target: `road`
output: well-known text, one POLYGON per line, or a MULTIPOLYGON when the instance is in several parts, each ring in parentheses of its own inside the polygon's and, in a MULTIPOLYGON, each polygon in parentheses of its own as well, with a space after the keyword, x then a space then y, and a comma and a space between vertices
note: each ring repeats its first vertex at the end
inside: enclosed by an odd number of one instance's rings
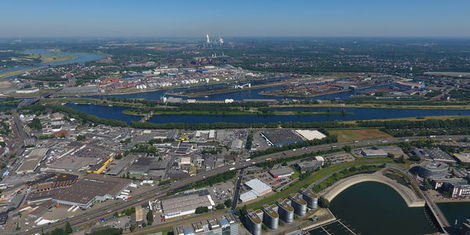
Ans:
POLYGON ((241 183, 244 173, 244 169, 241 169, 239 173, 236 185, 235 184, 234 196, 232 200, 231 210, 235 210, 237 206, 238 202, 239 194, 240 196, 241 183))
MULTIPOLYGON (((360 146, 381 144, 388 143, 397 143, 407 141, 411 141, 430 138, 428 137, 400 137, 396 138, 390 138, 349 142, 337 143, 313 146, 295 150, 290 150, 261 156, 249 161, 242 161, 238 162, 233 165, 229 165, 204 172, 188 178, 174 182, 169 185, 163 186, 159 186, 154 189, 135 196, 127 201, 117 201, 105 209, 101 208, 94 209, 92 208, 81 214, 74 217, 61 220, 53 224, 40 226, 29 230, 26 234, 33 234, 57 228, 63 228, 67 221, 74 227, 80 227, 84 225, 97 222, 100 218, 109 217, 115 213, 129 207, 138 205, 149 200, 153 200, 157 198, 165 196, 167 193, 192 183, 200 181, 208 177, 214 176, 228 171, 232 168, 235 170, 245 168, 254 164, 272 160, 315 152, 341 148, 345 146, 359 147, 360 146)), ((437 136, 432 139, 438 140, 461 139, 469 136, 437 136)), ((15 234, 25 234, 24 230, 15 234)))

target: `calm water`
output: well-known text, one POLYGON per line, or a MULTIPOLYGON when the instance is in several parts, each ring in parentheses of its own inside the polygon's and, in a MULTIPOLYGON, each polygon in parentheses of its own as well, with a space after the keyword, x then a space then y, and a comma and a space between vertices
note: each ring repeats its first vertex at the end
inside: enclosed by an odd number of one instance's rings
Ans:
POLYGON ((111 107, 107 106, 92 105, 70 104, 65 105, 76 110, 93 115, 94 115, 101 118, 117 120, 124 121, 129 123, 132 121, 139 121, 142 117, 138 116, 124 114, 121 112, 129 108, 116 106, 111 107))
MULTIPOLYGON (((103 58, 103 56, 98 54, 88 53, 74 52, 50 51, 46 49, 32 49, 24 51, 27 53, 39 54, 60 55, 64 55, 73 56, 76 58, 69 60, 56 62, 52 62, 38 65, 34 66, 25 66, 11 67, 0 69, 0 73, 9 72, 26 69, 38 69, 43 68, 49 66, 55 66, 76 63, 83 64, 87 62, 97 60, 103 58)), ((11 76, 10 78, 14 78, 17 76, 11 76)))
MULTIPOLYGON (((347 114, 336 113, 317 115, 271 115, 267 116, 249 115, 155 115, 149 121, 155 123, 213 123, 217 122, 240 123, 261 123, 284 122, 306 122, 321 121, 364 120, 387 118, 398 118, 405 117, 428 116, 457 115, 470 115, 470 110, 434 110, 430 109, 426 110, 414 109, 385 109, 363 108, 348 108, 344 109, 347 114)), ((67 106, 83 112, 104 118, 120 120, 128 122, 141 119, 140 117, 123 114, 122 111, 129 108, 121 107, 113 107, 93 105, 67 104, 67 106)), ((310 108, 309 111, 326 112, 329 108, 310 108)), ((330 108, 330 112, 341 112, 341 108, 330 108)), ((302 108, 296 111, 302 111, 305 109, 302 108)), ((292 110, 290 108, 282 110, 292 110)))
MULTIPOLYGON (((377 86, 365 89, 349 90, 339 93, 306 98, 304 97, 287 97, 277 96, 261 95, 260 92, 266 92, 274 90, 279 90, 288 87, 286 86, 281 86, 247 90, 242 89, 237 91, 219 94, 215 94, 204 96, 195 97, 196 99, 201 100, 210 100, 208 101, 231 99, 237 100, 250 99, 273 99, 280 100, 288 98, 291 99, 302 99, 321 100, 346 99, 350 99, 352 95, 359 94, 365 91, 372 89, 383 88, 391 85, 385 85, 383 86, 377 86)), ((109 98, 113 97, 120 98, 136 98, 152 100, 159 100, 163 96, 168 93, 180 91, 189 89, 189 88, 180 88, 170 90, 162 90, 150 92, 139 93, 133 94, 117 95, 95 96, 90 96, 96 98, 109 98)), ((197 87, 196 89, 200 89, 211 87, 217 87, 221 85, 210 85, 206 86, 197 87)), ((191 90, 196 88, 190 88, 191 90)))
POLYGON ((442 203, 438 204, 438 205, 448 220, 451 225, 454 225, 456 221, 458 226, 462 224, 466 219, 470 219, 470 203, 466 202, 468 203, 442 203))
MULTIPOLYGON (((330 208, 334 215, 355 231, 365 235, 369 234, 374 235, 378 234, 385 235, 394 235, 398 234, 405 235, 412 235, 436 232, 437 230, 426 213, 424 208, 409 208, 399 194, 391 188, 383 184, 375 182, 365 182, 350 187, 337 196, 331 203, 330 208)), ((334 233, 337 234, 348 234, 346 233, 334 233)), ((311 233, 315 235, 321 233, 311 233)))

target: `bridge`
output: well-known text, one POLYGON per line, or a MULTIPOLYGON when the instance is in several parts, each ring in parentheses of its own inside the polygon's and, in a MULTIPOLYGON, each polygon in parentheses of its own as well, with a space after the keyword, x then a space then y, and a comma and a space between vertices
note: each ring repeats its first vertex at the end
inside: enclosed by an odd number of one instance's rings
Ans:
POLYGON ((323 194, 323 197, 330 202, 339 194, 346 189, 356 184, 369 181, 382 183, 387 185, 399 193, 409 207, 425 207, 425 200, 420 197, 411 189, 381 174, 378 172, 373 174, 361 174, 349 177, 341 180, 337 182, 330 187, 325 190, 323 194))
MULTIPOLYGON (((435 202, 431 199, 427 193, 420 190, 422 192, 420 192, 423 196, 426 203, 427 208, 428 208, 434 217, 436 221, 439 226, 440 231, 445 233, 446 234, 448 233, 447 229, 451 229, 451 226, 447 219, 442 212, 435 202)), ((419 185, 415 178, 405 169, 395 165, 389 164, 386 166, 395 169, 399 171, 410 179, 411 184, 413 184, 415 188, 419 188, 419 185)))

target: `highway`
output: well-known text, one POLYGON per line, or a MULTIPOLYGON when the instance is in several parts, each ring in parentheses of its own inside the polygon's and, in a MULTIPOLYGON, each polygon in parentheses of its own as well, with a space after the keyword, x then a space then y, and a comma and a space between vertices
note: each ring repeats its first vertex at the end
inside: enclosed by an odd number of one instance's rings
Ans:
MULTIPOLYGON (((14 234, 33 234, 57 228, 63 228, 67 221, 74 227, 80 227, 87 224, 95 223, 101 218, 111 217, 116 212, 132 206, 138 205, 149 200, 153 200, 157 198, 165 196, 167 193, 192 183, 200 181, 208 177, 214 176, 229 171, 230 169, 234 170, 241 169, 254 164, 272 160, 315 152, 341 148, 345 146, 359 147, 369 145, 383 144, 404 142, 430 138, 428 137, 407 137, 391 138, 346 142, 312 146, 294 150, 289 150, 281 152, 265 155, 255 158, 250 161, 240 161, 232 165, 228 165, 198 174, 192 177, 177 181, 165 186, 157 186, 156 188, 135 196, 127 201, 117 201, 105 209, 101 208, 92 208, 81 214, 74 217, 63 219, 53 224, 40 226, 26 231, 20 231, 14 234)), ((469 136, 437 136, 431 139, 439 140, 460 139, 469 136)))

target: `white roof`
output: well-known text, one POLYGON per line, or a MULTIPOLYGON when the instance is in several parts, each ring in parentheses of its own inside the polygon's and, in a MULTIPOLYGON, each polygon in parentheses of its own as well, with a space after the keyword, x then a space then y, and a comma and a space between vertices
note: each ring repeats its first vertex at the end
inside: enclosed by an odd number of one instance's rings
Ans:
POLYGON ((317 130, 295 130, 295 132, 304 138, 308 140, 321 139, 325 138, 326 136, 324 134, 317 130))
POLYGON ((245 185, 246 185, 252 189, 253 193, 254 193, 258 196, 260 196, 266 193, 267 192, 272 191, 272 188, 268 185, 264 183, 258 179, 253 179, 245 183, 245 185))
POLYGON ((241 194, 240 196, 240 200, 243 202, 245 202, 253 200, 257 198, 257 196, 252 190, 241 194))

